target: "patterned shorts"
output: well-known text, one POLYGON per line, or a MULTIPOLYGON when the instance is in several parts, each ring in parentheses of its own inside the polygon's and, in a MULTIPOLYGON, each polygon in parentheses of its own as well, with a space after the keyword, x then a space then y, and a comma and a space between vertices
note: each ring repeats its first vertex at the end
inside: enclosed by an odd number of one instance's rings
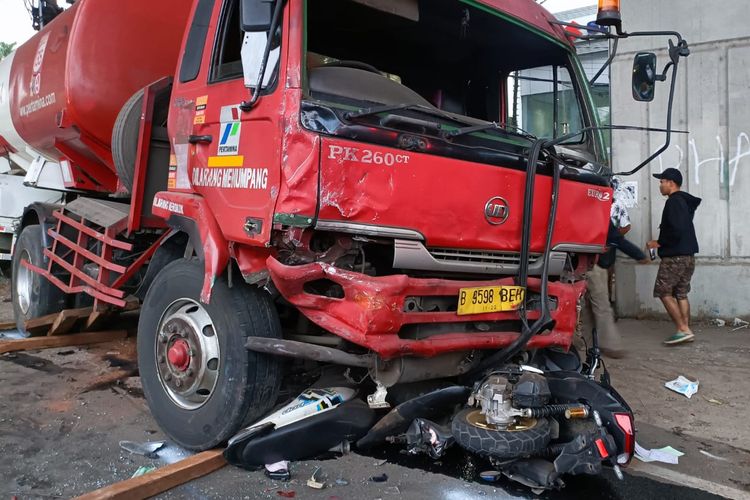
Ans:
POLYGON ((657 275, 654 288, 654 297, 658 298, 668 296, 672 296, 678 299, 686 299, 691 288, 690 281, 695 269, 695 260, 694 256, 677 256, 673 257, 663 257, 660 264, 657 275))

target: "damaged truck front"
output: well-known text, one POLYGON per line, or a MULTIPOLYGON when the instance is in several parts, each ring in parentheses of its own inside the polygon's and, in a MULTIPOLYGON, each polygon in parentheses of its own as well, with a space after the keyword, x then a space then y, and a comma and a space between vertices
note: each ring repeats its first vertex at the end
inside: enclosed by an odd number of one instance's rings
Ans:
MULTIPOLYGON (((128 292, 142 299, 137 345, 144 392, 155 419, 170 438, 190 449, 208 449, 230 440, 229 461, 248 467, 285 459, 305 458, 347 441, 364 448, 399 438, 437 458, 451 442, 493 460, 501 472, 534 488, 559 488, 562 474, 599 473, 603 464, 628 464, 634 447, 633 413, 606 381, 594 381, 599 356, 595 344, 582 362, 572 345, 585 288, 585 274, 605 247, 612 193, 607 157, 586 77, 563 27, 533 0, 196 0, 191 10, 175 75, 133 90, 114 126, 110 201, 79 197, 53 215, 85 237, 52 231, 51 261, 18 261, 19 275, 50 279, 63 293, 91 293, 97 302, 123 307, 128 292), (273 414, 267 415, 297 387, 313 387, 273 414), (76 251, 76 257, 56 256, 57 243, 76 251), (170 159, 158 154, 158 141, 169 140, 170 159)), ((66 156, 67 163, 80 168, 80 158, 66 156)))

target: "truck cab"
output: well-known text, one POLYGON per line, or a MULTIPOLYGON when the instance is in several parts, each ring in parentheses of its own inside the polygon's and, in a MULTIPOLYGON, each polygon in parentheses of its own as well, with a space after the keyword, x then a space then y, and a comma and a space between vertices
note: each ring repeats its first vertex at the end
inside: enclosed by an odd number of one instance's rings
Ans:
POLYGON ((198 0, 172 93, 169 128, 174 154, 167 191, 156 194, 155 211, 175 221, 185 217, 186 205, 211 207, 209 226, 232 246, 231 254, 206 248, 207 274, 219 274, 232 257, 246 282, 261 282, 268 274, 280 295, 314 324, 387 358, 406 355, 430 356, 449 351, 502 347, 518 331, 516 303, 490 300, 486 287, 515 284, 520 267, 527 160, 534 140, 578 133, 538 161, 528 253, 529 295, 538 294, 544 259, 553 292, 555 326, 531 344, 569 347, 582 288, 570 284, 604 247, 611 195, 606 156, 599 131, 587 129, 597 123, 586 79, 563 29, 537 4, 450 0, 397 2, 292 0, 280 4, 273 33, 253 30, 253 11, 238 0, 198 0), (563 162, 550 253, 544 254, 553 191, 552 163, 563 162), (472 288, 469 303, 459 304, 463 288, 472 288), (519 95, 519 83, 534 89, 528 96, 519 95), (590 223, 578 223, 583 213, 590 223))

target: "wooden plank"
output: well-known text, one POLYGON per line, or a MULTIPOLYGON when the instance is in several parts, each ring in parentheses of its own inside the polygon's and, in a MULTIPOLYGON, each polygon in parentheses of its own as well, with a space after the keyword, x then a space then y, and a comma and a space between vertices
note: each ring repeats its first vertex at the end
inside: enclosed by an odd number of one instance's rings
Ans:
POLYGON ((51 314, 28 320, 24 323, 25 330, 32 334, 37 334, 42 333, 46 334, 50 326, 55 322, 57 318, 60 313, 51 314))
POLYGON ((90 332, 86 333, 57 336, 32 337, 21 339, 16 339, 0 341, 0 354, 19 351, 57 347, 77 346, 123 339, 127 337, 127 330, 111 330, 113 331, 90 332))
POLYGON ((14 322, 3 322, 5 323, 0 323, 0 332, 5 331, 11 330, 15 330, 17 328, 17 324, 14 322))
POLYGON ((101 309, 91 312, 85 324, 82 329, 86 331, 91 331, 101 326, 105 321, 113 316, 112 310, 107 309, 101 309))
POLYGON ((139 477, 128 479, 77 497, 77 500, 121 500, 144 499, 151 497, 192 480, 210 473, 223 467, 226 463, 222 455, 223 450, 218 449, 202 452, 175 463, 160 468, 139 477))
POLYGON ((88 308, 72 309, 68 309, 61 311, 55 321, 50 328, 47 334, 48 336, 57 335, 69 332, 73 327, 77 321, 91 314, 92 307, 86 307, 88 308))

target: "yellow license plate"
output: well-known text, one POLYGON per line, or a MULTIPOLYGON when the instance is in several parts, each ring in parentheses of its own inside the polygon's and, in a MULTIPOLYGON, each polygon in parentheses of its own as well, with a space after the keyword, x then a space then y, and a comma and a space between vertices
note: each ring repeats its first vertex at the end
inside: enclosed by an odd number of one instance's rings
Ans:
POLYGON ((515 310, 522 304, 525 294, 525 288, 518 286, 496 286, 492 287, 485 287, 463 288, 459 290, 457 315, 464 315, 488 313, 515 310))

